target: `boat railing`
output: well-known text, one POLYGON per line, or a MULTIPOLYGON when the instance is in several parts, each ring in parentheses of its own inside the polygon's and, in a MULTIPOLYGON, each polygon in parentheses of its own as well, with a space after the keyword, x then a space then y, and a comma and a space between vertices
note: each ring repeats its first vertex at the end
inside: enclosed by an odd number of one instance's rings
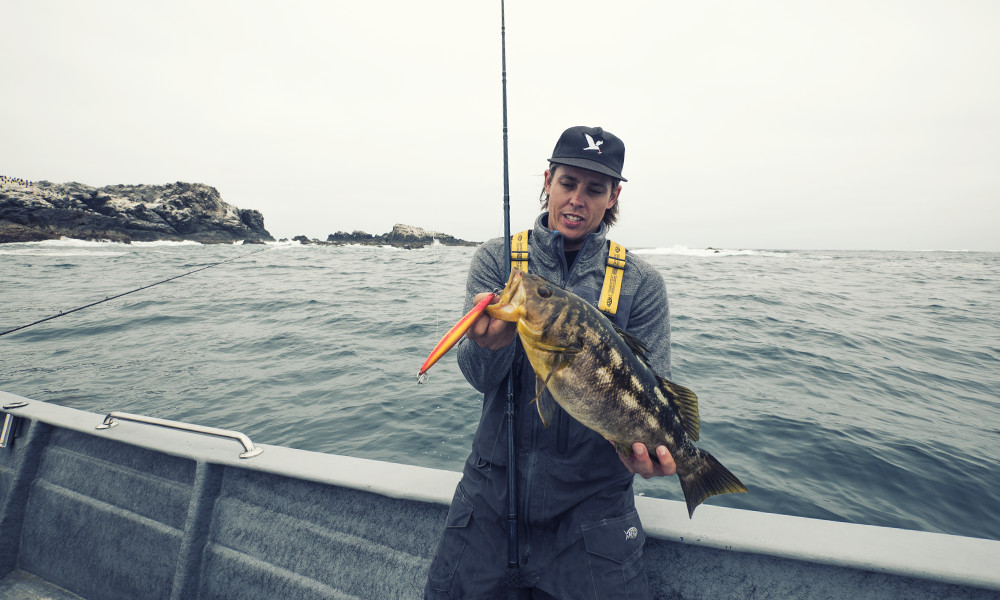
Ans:
POLYGON ((101 424, 97 425, 95 429, 102 430, 109 429, 117 426, 119 421, 128 421, 202 434, 234 439, 240 442, 243 446, 245 451, 239 454, 240 458, 245 459, 257 456, 263 452, 263 448, 256 447, 247 435, 240 432, 153 417, 122 412, 109 412, 101 424))

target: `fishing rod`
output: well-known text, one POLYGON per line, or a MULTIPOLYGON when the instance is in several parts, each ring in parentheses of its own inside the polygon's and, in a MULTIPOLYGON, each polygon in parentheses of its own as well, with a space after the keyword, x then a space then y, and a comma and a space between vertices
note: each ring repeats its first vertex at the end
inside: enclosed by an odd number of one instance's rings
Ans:
POLYGON ((503 199, 505 248, 509 269, 511 265, 510 203, 509 184, 508 139, 507 104, 507 91, 505 45, 505 33, 504 0, 501 0, 501 46, 502 74, 502 128, 503 150, 503 199))
MULTIPOLYGON (((515 436, 515 415, 516 409, 514 393, 515 366, 517 362, 516 357, 508 373, 507 382, 505 416, 508 441, 507 481, 508 513, 508 558, 505 573, 508 597, 517 598, 520 580, 517 529, 516 459, 515 436)), ((504 246, 508 264, 508 273, 512 266, 511 248, 508 146, 507 93, 505 35, 505 19, 504 0, 501 0, 501 48, 502 74, 502 127, 503 149, 503 188, 504 246)))
POLYGON ((267 247, 254 251, 188 271, 188 272, 161 280, 151 284, 136 288, 126 292, 112 296, 66 311, 62 311, 57 314, 49 316, 31 323, 0 332, 0 336, 6 335, 51 320, 97 305, 111 300, 165 283, 210 268, 244 258, 263 251, 267 249, 267 247))

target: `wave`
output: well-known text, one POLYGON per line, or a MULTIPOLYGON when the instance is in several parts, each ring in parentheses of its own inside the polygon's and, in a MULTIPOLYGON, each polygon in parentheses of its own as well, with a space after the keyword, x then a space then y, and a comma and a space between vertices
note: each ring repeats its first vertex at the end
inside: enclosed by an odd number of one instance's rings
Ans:
POLYGON ((747 249, 703 248, 690 248, 683 246, 674 246, 669 248, 665 247, 649 248, 638 248, 630 251, 636 254, 657 255, 669 255, 715 257, 738 256, 756 256, 787 257, 796 254, 788 251, 759 250, 747 249))
MULTIPOLYGON (((104 250, 110 249, 170 247, 193 246, 203 246, 200 242, 188 240, 176 241, 133 241, 129 243, 107 240, 82 240, 63 236, 59 239, 3 244, 0 248, 0 255, 10 255, 27 256, 34 255, 57 256, 78 256, 82 255, 119 256, 126 252, 108 252, 104 250), (93 252, 100 249, 102 252, 93 252)), ((244 245, 244 241, 240 240, 227 245, 244 245)), ((292 243, 298 246, 298 241, 292 243)))
POLYGON ((63 236, 58 239, 27 242, 21 242, 9 244, 11 246, 22 249, 27 248, 94 248, 125 247, 130 245, 138 247, 173 246, 196 245, 203 245, 194 241, 134 241, 130 244, 122 242, 107 240, 82 240, 63 236))
POLYGON ((26 242, 18 245, 27 247, 46 248, 88 248, 97 247, 124 246, 125 244, 108 240, 104 240, 96 241, 71 238, 65 236, 52 240, 45 240, 34 242, 26 242))
POLYGON ((57 240, 50 240, 4 244, 0 249, 0 255, 21 256, 94 256, 109 257, 122 256, 125 252, 114 251, 110 252, 104 250, 110 248, 119 249, 126 245, 117 242, 103 241, 87 241, 63 237, 57 240), (100 252, 93 251, 100 248, 100 252))
POLYGON ((185 246, 189 246, 193 245, 197 246, 204 245, 199 242, 188 240, 182 241, 151 241, 147 242, 135 241, 131 242, 131 245, 139 247, 164 247, 185 246))

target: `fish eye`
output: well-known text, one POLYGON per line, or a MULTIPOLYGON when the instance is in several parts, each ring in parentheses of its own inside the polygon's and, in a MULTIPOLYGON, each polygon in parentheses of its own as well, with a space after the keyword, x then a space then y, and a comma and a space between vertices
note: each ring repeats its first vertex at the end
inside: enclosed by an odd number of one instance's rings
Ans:
POLYGON ((547 298, 551 296, 551 290, 548 286, 542 285, 537 288, 537 292, 539 296, 543 298, 547 298))

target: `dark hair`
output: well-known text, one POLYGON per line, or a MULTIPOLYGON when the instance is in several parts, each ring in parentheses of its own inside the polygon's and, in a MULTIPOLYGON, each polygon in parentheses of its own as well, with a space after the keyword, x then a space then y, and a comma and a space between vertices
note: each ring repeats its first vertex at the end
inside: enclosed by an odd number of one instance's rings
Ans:
MULTIPOLYGON (((619 208, 619 202, 616 201, 612 207, 606 210, 603 216, 602 221, 609 229, 617 220, 619 208)), ((542 210, 547 210, 549 197, 543 185, 539 198, 542 210)), ((611 181, 611 193, 614 193, 620 184, 621 180, 608 176, 611 181)), ((562 166, 558 163, 549 163, 549 169, 550 177, 554 179, 557 167, 562 166)))

